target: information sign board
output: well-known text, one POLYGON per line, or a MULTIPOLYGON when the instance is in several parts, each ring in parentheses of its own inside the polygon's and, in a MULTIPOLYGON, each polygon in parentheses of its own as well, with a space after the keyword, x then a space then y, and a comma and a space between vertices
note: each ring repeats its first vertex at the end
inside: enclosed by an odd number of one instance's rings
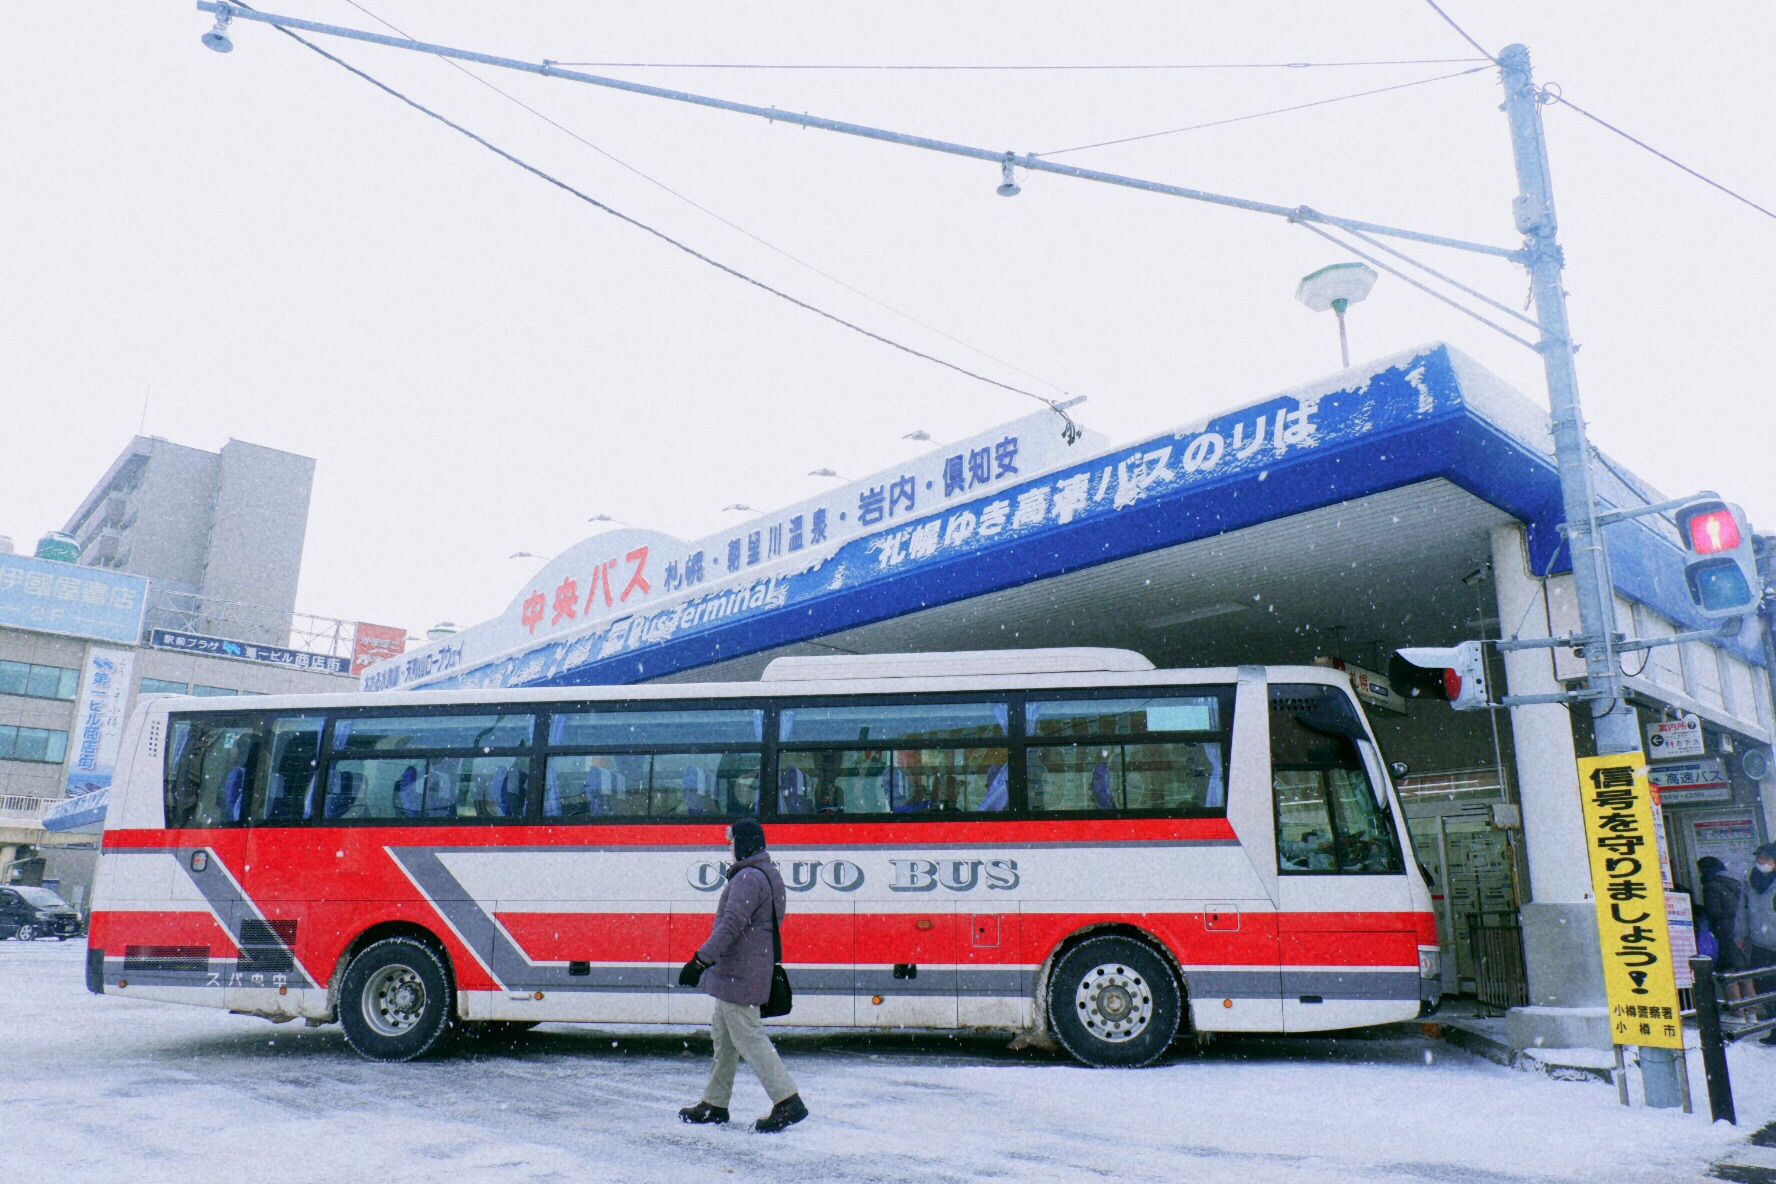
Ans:
POLYGON ((1653 812, 1655 807, 1642 752, 1579 759, 1578 766, 1581 797, 1597 915, 1612 1038, 1615 1044, 1682 1048, 1682 1034, 1671 941, 1653 812))
POLYGON ((1702 726, 1699 718, 1693 714, 1687 714, 1678 720, 1654 723, 1647 728, 1648 755, 1654 759, 1677 757, 1699 757, 1705 755, 1702 726))

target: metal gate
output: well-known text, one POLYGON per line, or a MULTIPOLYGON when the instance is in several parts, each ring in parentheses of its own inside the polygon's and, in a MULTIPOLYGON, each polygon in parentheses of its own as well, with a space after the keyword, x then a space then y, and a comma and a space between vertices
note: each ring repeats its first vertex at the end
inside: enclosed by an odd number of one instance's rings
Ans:
POLYGON ((1481 913, 1468 916, 1468 941, 1473 960, 1476 997, 1483 1006, 1498 1009, 1527 1006, 1528 1000, 1521 927, 1514 914, 1481 913))

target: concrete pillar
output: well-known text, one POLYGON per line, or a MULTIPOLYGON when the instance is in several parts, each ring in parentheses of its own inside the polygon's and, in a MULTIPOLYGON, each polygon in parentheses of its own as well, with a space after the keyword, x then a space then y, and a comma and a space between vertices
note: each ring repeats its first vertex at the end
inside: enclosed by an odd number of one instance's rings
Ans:
MULTIPOLYGON (((1507 1018, 1507 1034, 1513 1047, 1610 1047, 1601 960, 1577 776, 1573 726, 1568 709, 1560 704, 1509 708, 1532 899, 1521 907, 1530 1007, 1514 1009, 1507 1018)), ((1491 536, 1492 561, 1502 636, 1528 638, 1549 636, 1543 584, 1530 569, 1524 528, 1515 524, 1494 529, 1491 536)), ((1526 650, 1504 654, 1507 694, 1542 694, 1560 691, 1551 650, 1526 650)))

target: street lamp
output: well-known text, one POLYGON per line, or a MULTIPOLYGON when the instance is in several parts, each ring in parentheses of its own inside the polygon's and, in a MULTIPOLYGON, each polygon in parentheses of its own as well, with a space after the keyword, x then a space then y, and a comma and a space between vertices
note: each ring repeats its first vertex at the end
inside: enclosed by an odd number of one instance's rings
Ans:
POLYGON ((903 435, 902 439, 905 440, 919 442, 936 442, 934 438, 929 433, 921 429, 903 435))
POLYGON ((1346 307, 1366 298, 1378 277, 1377 272, 1363 263, 1353 262, 1334 264, 1320 269, 1302 278, 1297 289, 1296 298, 1315 312, 1333 311, 1337 318, 1343 366, 1348 368, 1350 364, 1345 318, 1346 307))
POLYGON ((741 503, 735 503, 722 508, 722 512, 734 511, 750 513, 760 513, 756 509, 745 504, 741 503))
POLYGON ((809 472, 807 476, 814 477, 832 478, 840 480, 849 480, 830 468, 824 467, 809 472))
POLYGON ((511 554, 508 559, 533 558, 541 559, 546 557, 526 551, 521 551, 511 554))
POLYGON ((623 520, 617 519, 607 514, 601 513, 590 517, 586 520, 590 523, 606 522, 624 526, 629 526, 630 524, 623 520))

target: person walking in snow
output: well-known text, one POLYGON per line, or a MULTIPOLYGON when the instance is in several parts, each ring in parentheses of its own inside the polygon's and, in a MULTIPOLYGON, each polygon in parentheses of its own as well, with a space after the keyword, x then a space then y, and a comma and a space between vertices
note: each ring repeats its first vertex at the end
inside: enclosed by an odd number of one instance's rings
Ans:
POLYGON ((719 1125, 729 1122, 729 1106, 738 1060, 743 1058, 759 1078, 774 1106, 753 1128, 760 1133, 776 1133, 807 1117, 809 1113, 763 1026, 759 1007, 770 997, 776 936, 787 900, 783 881, 767 850, 763 829, 755 819, 743 818, 731 824, 728 833, 734 856, 718 905, 711 935, 679 972, 680 986, 700 987, 716 1000, 711 1025, 715 1056, 701 1101, 678 1112, 682 1122, 719 1125))

